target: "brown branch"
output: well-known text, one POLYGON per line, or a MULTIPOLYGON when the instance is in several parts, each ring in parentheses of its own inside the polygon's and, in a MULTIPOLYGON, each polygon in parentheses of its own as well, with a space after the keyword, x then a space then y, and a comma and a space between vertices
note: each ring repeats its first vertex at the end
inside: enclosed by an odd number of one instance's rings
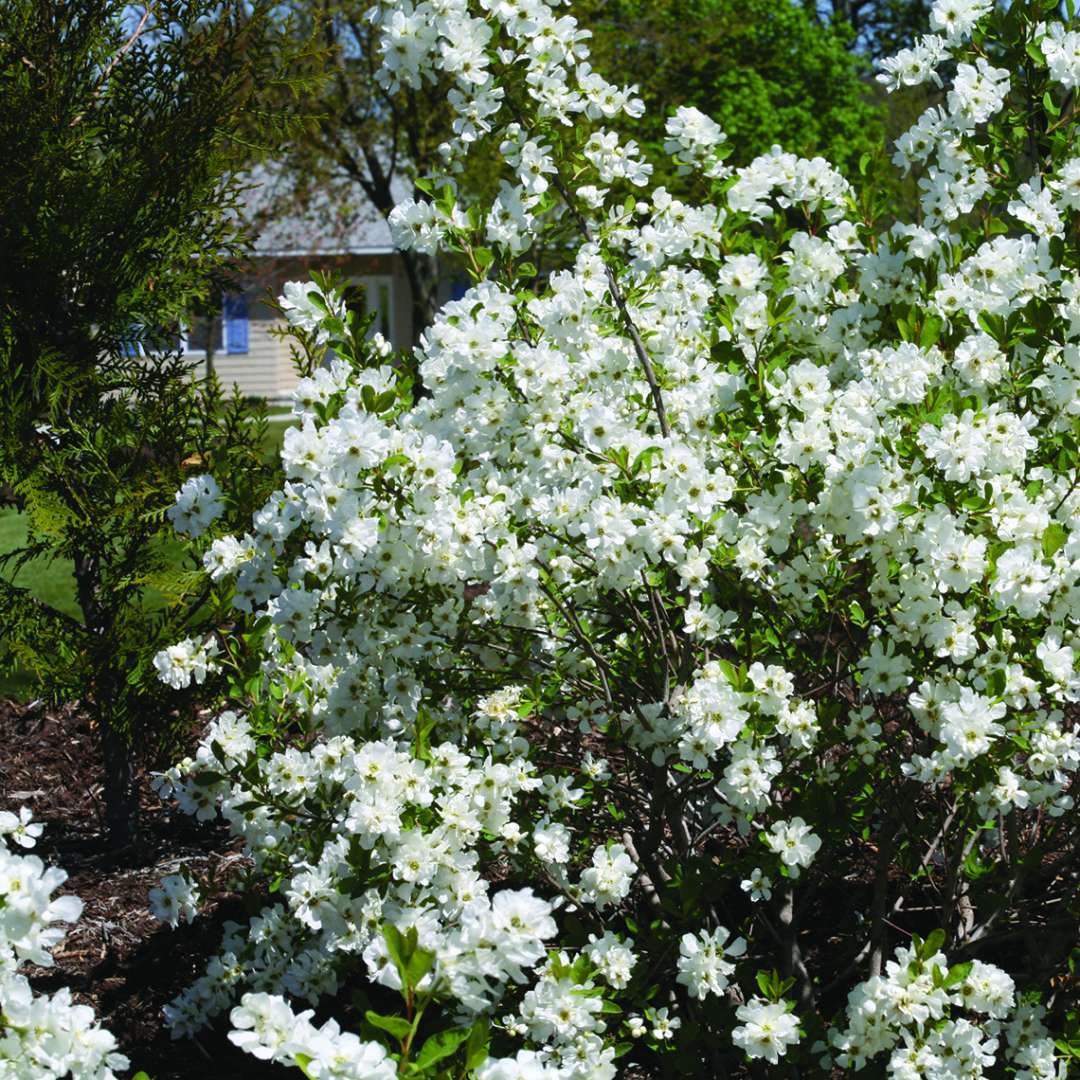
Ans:
POLYGON ((814 988, 798 940, 798 932, 795 917, 794 884, 789 881, 779 910, 779 920, 783 931, 786 973, 795 977, 797 984, 800 1003, 805 1009, 816 1010, 814 988))
MULTIPOLYGON (((153 3, 147 3, 141 18, 134 30, 127 40, 114 55, 99 79, 94 91, 95 97, 99 94, 112 72, 123 57, 128 52, 143 33, 154 7, 153 3)), ((79 122, 84 114, 81 114, 71 122, 71 127, 79 122)))
MULTIPOLYGON (((670 437, 670 428, 661 392, 648 354, 629 309, 615 274, 608 262, 604 259, 605 272, 610 293, 630 337, 638 360, 647 381, 662 435, 666 438, 670 437)), ((555 187, 586 241, 592 243, 593 237, 589 225, 572 197, 556 162, 554 166, 553 180, 555 187)), ((523 128, 529 128, 521 112, 508 97, 514 117, 523 128)))
MULTIPOLYGON (((635 353, 647 381, 662 435, 666 438, 670 437, 670 427, 658 382, 646 349, 631 315, 615 273, 605 258, 604 265, 610 294, 621 316, 634 348, 635 353)), ((587 222, 574 202, 556 165, 554 183, 587 242, 592 242, 593 238, 587 222)))

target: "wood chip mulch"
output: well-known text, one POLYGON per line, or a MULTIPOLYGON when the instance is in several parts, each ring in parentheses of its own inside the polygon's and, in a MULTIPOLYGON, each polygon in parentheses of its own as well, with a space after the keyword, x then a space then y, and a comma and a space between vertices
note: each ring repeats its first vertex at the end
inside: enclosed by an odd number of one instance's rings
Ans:
POLYGON ((164 877, 186 864, 199 874, 219 874, 242 855, 225 827, 198 823, 157 798, 143 769, 140 781, 141 823, 137 842, 121 852, 111 851, 104 836, 101 774, 95 737, 87 716, 74 705, 52 708, 0 700, 0 811, 29 807, 46 829, 33 851, 48 865, 61 866, 70 876, 57 895, 74 892, 84 902, 84 913, 54 954, 55 966, 26 971, 37 993, 50 993, 67 984, 78 1001, 94 1007, 99 1019, 117 1038, 134 1071, 144 1070, 155 1080, 239 1080, 294 1076, 293 1071, 259 1062, 229 1044, 223 1026, 194 1040, 173 1040, 163 1024, 161 1008, 194 980, 219 946, 224 920, 245 921, 238 897, 203 906, 196 923, 173 929, 157 923, 149 914, 147 894, 164 877))

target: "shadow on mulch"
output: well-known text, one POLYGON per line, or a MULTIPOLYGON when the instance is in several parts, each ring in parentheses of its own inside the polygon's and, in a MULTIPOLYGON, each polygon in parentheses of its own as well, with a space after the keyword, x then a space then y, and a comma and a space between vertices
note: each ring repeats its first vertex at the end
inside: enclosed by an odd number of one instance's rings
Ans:
POLYGON ((201 914, 194 925, 171 929, 156 922, 148 912, 148 891, 184 863, 198 872, 218 873, 226 862, 240 858, 238 842, 220 825, 198 823, 157 798, 144 774, 140 784, 141 827, 138 842, 119 853, 110 851, 104 834, 101 774, 95 739, 87 718, 76 706, 42 709, 12 701, 0 701, 0 809, 17 811, 24 804, 46 828, 33 851, 46 863, 61 866, 70 876, 59 893, 74 893, 84 901, 84 914, 55 952, 52 968, 32 968, 26 973, 37 993, 50 993, 67 984, 77 1000, 94 1008, 101 1023, 113 1032, 135 1071, 144 1069, 155 1080, 259 1080, 296 1075, 295 1071, 268 1065, 238 1051, 227 1039, 222 1027, 195 1040, 173 1040, 164 1026, 161 1008, 202 974, 206 960, 219 949, 224 921, 246 918, 238 900, 225 900, 201 914))

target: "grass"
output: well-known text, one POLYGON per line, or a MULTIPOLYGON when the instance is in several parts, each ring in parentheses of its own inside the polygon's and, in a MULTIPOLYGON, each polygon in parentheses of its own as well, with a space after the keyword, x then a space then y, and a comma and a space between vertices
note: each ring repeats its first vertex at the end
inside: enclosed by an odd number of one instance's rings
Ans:
MULTIPOLYGON (((80 618, 80 611, 76 600, 75 583, 72 565, 69 560, 38 558, 23 566, 17 573, 10 564, 0 569, 0 577, 28 589, 34 597, 67 614, 80 618)), ((0 513, 0 554, 6 554, 24 545, 27 538, 27 528, 24 516, 16 509, 2 509, 0 513)), ((0 674, 0 697, 13 697, 27 701, 34 696, 35 685, 32 677, 25 672, 17 671, 11 674, 0 674)))
MULTIPOLYGON (((38 558, 25 565, 16 573, 11 565, 0 568, 0 578, 29 589, 33 597, 65 613, 81 620, 81 613, 76 598, 76 588, 71 560, 38 558)), ((16 550, 27 541, 27 529, 25 518, 17 509, 0 509, 0 555, 16 550)), ((11 697, 28 701, 35 696, 34 678, 23 671, 10 675, 0 674, 0 698, 11 697)), ((268 458, 280 451, 286 424, 294 419, 290 414, 271 414, 263 446, 268 458)), ((147 610, 156 610, 164 604, 164 598, 156 590, 147 588, 142 600, 147 610)), ((172 542, 177 562, 183 557, 184 545, 179 542, 172 542)), ((0 636, 3 632, 3 625, 0 621, 0 636)))
MULTIPOLYGON (((29 563, 16 573, 12 567, 8 566, 0 570, 0 576, 20 586, 29 588, 34 597, 72 616, 79 617, 80 613, 75 597, 75 583, 72 565, 69 560, 49 560, 45 558, 38 558, 29 563)), ((15 509, 0 510, 0 554, 6 554, 24 545, 28 536, 25 517, 15 509)))

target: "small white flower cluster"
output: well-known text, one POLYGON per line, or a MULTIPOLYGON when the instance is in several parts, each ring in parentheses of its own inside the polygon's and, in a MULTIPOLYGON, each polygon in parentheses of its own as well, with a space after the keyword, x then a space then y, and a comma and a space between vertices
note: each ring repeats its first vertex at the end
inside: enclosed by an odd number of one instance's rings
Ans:
POLYGON ((17 814, 9 811, 0 811, 0 837, 6 845, 10 841, 24 848, 33 848, 42 834, 44 827, 40 822, 34 822, 32 813, 27 806, 22 806, 17 814))
POLYGON ((160 680, 174 689, 189 687, 193 679, 198 686, 203 684, 208 674, 216 670, 216 665, 212 659, 220 651, 217 642, 211 637, 201 642, 188 638, 169 646, 155 654, 153 661, 160 680))
POLYGON ((176 531, 191 537, 199 537, 224 511, 223 494, 214 477, 208 474, 189 478, 176 494, 174 505, 168 508, 166 514, 176 531))
POLYGON ((733 1029, 732 1036, 733 1042, 743 1050, 749 1059, 762 1058, 775 1065, 788 1049, 800 1041, 799 1020, 788 1002, 770 1002, 756 996, 736 1009, 736 1016, 742 1023, 733 1029))
POLYGON ((91 1007, 74 1004, 69 988, 63 988, 50 995, 35 995, 26 977, 18 973, 22 962, 51 967, 54 962, 52 952, 66 935, 59 923, 76 923, 82 912, 82 902, 75 896, 52 897, 68 876, 58 868, 46 867, 37 856, 13 853, 7 846, 8 836, 25 849, 33 846, 42 829, 24 806, 19 813, 0 812, 0 1075, 7 1080, 59 1080, 70 1075, 75 1080, 116 1080, 116 1072, 128 1069, 128 1059, 116 1051, 115 1036, 97 1024, 91 1007))
POLYGON ((182 919, 189 923, 193 921, 198 911, 199 891, 195 883, 186 874, 174 874, 162 879, 160 887, 151 888, 149 895, 150 911, 154 918, 175 928, 182 919))
POLYGON ((726 141, 727 136, 716 122, 693 106, 680 106, 666 122, 667 139, 664 146, 666 152, 685 161, 678 169, 683 173, 697 171, 711 179, 722 179, 728 171, 715 151, 726 141))
POLYGON ((314 333, 317 344, 325 344, 331 335, 323 324, 328 317, 343 320, 346 314, 346 307, 342 297, 330 295, 313 282, 290 281, 285 283, 279 302, 289 324, 299 330, 314 333))
POLYGON ((547 1065, 542 1055, 535 1050, 521 1050, 512 1058, 487 1058, 475 1072, 476 1080, 562 1080, 565 1074, 563 1070, 547 1065))
MULTIPOLYGON (((600 1080, 612 1080, 616 1075, 614 1046, 605 1045, 603 1035, 608 1029, 604 1018, 602 989, 584 969, 580 960, 574 966, 565 952, 552 954, 540 972, 537 983, 525 993, 516 1016, 507 1017, 503 1024, 507 1030, 534 1044, 538 1049, 524 1051, 535 1055, 532 1061, 548 1070, 551 1076, 600 1080)), ((613 937, 606 951, 617 956, 624 949, 613 937)), ((585 951, 590 958, 596 953, 594 949, 585 951)), ((624 964, 628 958, 624 957, 615 963, 624 964)))
MULTIPOLYGON (((1031 750, 1024 759, 997 766, 997 781, 978 790, 980 804, 1003 812, 1045 806, 1051 815, 1057 817, 1074 806, 1074 797, 1066 792, 1080 766, 1080 733, 1065 727, 1061 710, 1039 710, 1033 717, 1020 714, 1009 716, 1007 706, 954 683, 943 685, 927 681, 909 698, 909 708, 922 728, 942 744, 928 755, 915 754, 901 766, 905 774, 928 784, 941 784, 952 772, 988 755, 996 746, 1007 745, 1010 738, 1023 737, 1030 739, 1031 750)), ((1050 647, 1041 646, 1044 658, 1051 659, 1050 647)), ((1071 666, 1068 673, 1058 670, 1072 682, 1071 666)))
POLYGON ((846 1028, 829 1032, 839 1066, 859 1070, 872 1060, 888 1052, 888 1075, 895 1080, 978 1078, 999 1061, 998 1052, 1004 1038, 1004 1058, 1027 1080, 1064 1080, 1066 1064, 1055 1061, 1054 1047, 1038 1014, 1023 1004, 1016 1005, 1014 981, 998 967, 977 960, 950 968, 943 953, 917 945, 897 950, 894 958, 886 963, 884 975, 873 977, 855 987, 849 995, 846 1028))
POLYGON ((1067 90, 1074 90, 1080 86, 1080 34, 1073 30, 1068 30, 1063 23, 1053 23, 1049 25, 1041 24, 1036 28, 1035 39, 1046 59, 1051 79, 1060 84, 1067 90))
POLYGON ((581 875, 579 896, 586 901, 594 904, 601 909, 622 899, 628 895, 637 868, 621 843, 600 846, 594 852, 591 865, 581 875))
MULTIPOLYGON (((527 889, 493 892, 477 872, 475 848, 485 834, 516 841, 520 831, 510 815, 519 796, 541 786, 527 761, 478 764, 448 742, 433 748, 428 764, 386 741, 357 742, 339 735, 305 753, 292 749, 260 759, 244 723, 232 713, 216 720, 196 756, 166 773, 158 783, 163 794, 172 794, 187 811, 208 818, 219 810, 244 838, 256 865, 287 867, 280 889, 289 910, 270 907, 250 922, 246 944, 238 927, 205 975, 169 1008, 170 1024, 178 1035, 195 1029, 226 1008, 244 983, 258 990, 279 985, 313 1001, 336 983, 336 970, 359 955, 371 979, 400 990, 400 979, 377 927, 385 919, 404 932, 415 927, 421 947, 436 953, 438 974, 428 988, 471 1011, 482 1011, 499 998, 507 984, 524 984, 527 971, 545 958, 544 942, 556 934, 552 904, 527 889), (249 817, 250 802, 287 798, 292 809, 249 817), (336 821, 336 836, 296 827, 296 810, 309 819, 336 821), (382 887, 360 887, 361 868, 385 867, 386 881, 382 887), (221 769, 245 776, 244 786, 231 786, 221 769)), ((600 848, 583 876, 580 893, 599 906, 625 896, 635 867, 618 848, 600 848)), ((152 897, 160 917, 173 921, 191 913, 199 898, 187 881, 173 877, 152 897)))
POLYGON ((728 192, 727 201, 732 211, 745 214, 753 220, 759 221, 772 214, 774 205, 781 207, 802 206, 809 212, 820 210, 831 223, 843 218, 845 204, 852 192, 849 182, 823 158, 803 159, 774 146, 769 153, 757 157, 747 168, 738 170, 735 182, 728 192))
POLYGON ((773 824, 769 833, 764 836, 765 844, 779 856, 791 877, 797 877, 801 869, 809 868, 821 846, 821 840, 801 817, 796 817, 788 821, 778 821, 773 824))
POLYGON ((368 1080, 395 1080, 398 1074, 396 1064, 388 1058, 386 1050, 379 1043, 362 1041, 354 1033, 344 1032, 333 1018, 317 1028, 311 1024, 312 1009, 297 1015, 281 997, 260 993, 248 993, 231 1013, 232 1030, 228 1038, 236 1045, 259 1060, 302 1066, 306 1075, 325 1080, 354 1080, 360 1076, 368 1080))
POLYGON ((746 952, 747 942, 741 937, 729 942, 730 933, 725 927, 718 927, 715 931, 684 934, 680 942, 677 981, 687 987, 687 991, 692 998, 702 999, 710 995, 721 995, 729 985, 735 966, 726 957, 738 958, 746 952))

